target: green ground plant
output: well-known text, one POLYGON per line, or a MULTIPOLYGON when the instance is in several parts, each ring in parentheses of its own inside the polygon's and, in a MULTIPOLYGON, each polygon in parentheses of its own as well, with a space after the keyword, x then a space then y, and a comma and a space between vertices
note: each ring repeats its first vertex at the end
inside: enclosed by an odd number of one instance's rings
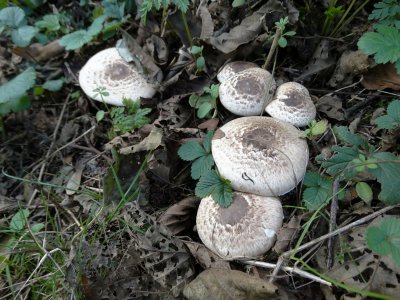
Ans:
POLYGON ((208 87, 204 87, 202 95, 192 94, 189 98, 189 103, 191 107, 197 109, 197 117, 201 119, 208 117, 215 118, 217 114, 217 99, 219 95, 219 84, 213 84, 208 87), (213 112, 211 116, 211 111, 213 112))

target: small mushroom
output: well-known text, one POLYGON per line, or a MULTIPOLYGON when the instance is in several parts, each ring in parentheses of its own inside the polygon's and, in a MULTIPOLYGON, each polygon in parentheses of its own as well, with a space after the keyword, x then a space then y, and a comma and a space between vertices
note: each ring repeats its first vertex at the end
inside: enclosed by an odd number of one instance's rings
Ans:
POLYGON ((270 197, 264 197, 246 193, 234 192, 233 199, 233 203, 227 208, 223 208, 213 200, 211 196, 202 199, 197 213, 196 226, 200 238, 206 247, 224 259, 247 258, 256 258, 267 252, 275 243, 277 231, 281 228, 283 219, 283 212, 281 203, 278 198, 270 197))
POLYGON ((220 83, 224 82, 227 80, 232 76, 238 73, 247 69, 254 68, 258 68, 258 65, 254 63, 245 61, 235 61, 227 64, 221 69, 217 75, 217 78, 220 83))
POLYGON ((103 50, 91 57, 81 70, 79 76, 79 83, 85 94, 94 100, 101 101, 114 105, 122 105, 123 98, 128 98, 135 100, 141 97, 150 98, 156 93, 155 87, 149 84, 135 68, 135 66, 124 61, 115 47, 103 50), (93 90, 100 87, 104 88, 108 92, 108 96, 103 96, 103 100, 101 95, 93 90))
POLYGON ((306 126, 316 117, 316 108, 311 98, 307 89, 302 85, 296 82, 288 82, 279 86, 276 91, 274 98, 267 106, 265 110, 271 116, 275 118, 289 123, 296 126, 306 126))
POLYGON ((212 154, 219 171, 222 176, 230 180, 234 190, 265 196, 277 196, 285 194, 294 188, 303 179, 308 161, 308 147, 305 139, 301 138, 302 134, 297 128, 285 122, 268 117, 253 116, 234 119, 217 130, 212 140, 212 154))
POLYGON ((219 95, 222 105, 228 110, 234 114, 241 116, 247 116, 260 115, 265 107, 267 101, 274 92, 276 87, 275 81, 269 72, 261 68, 257 67, 258 68, 252 68, 246 69, 231 76, 225 81, 222 82, 219 89, 219 95))

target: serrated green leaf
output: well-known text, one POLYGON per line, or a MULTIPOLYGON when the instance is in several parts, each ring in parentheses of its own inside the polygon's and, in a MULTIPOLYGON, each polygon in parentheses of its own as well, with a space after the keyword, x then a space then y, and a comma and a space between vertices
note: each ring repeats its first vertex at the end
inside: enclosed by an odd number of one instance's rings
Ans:
POLYGON ((34 68, 30 67, 9 81, 4 84, 0 86, 0 104, 13 100, 17 100, 21 98, 25 94, 27 90, 31 89, 35 85, 36 73, 34 68))
POLYGON ((357 194, 362 200, 368 204, 370 204, 373 198, 373 193, 371 187, 365 182, 358 182, 356 185, 356 190, 357 194))
POLYGON ((27 96, 23 96, 17 99, 14 99, 4 103, 0 103, 0 115, 5 115, 11 112, 19 112, 27 109, 30 108, 31 104, 30 98, 27 96))
POLYGON ((220 84, 212 84, 209 89, 208 87, 207 90, 210 94, 213 99, 214 99, 218 98, 219 94, 219 90, 220 84))
POLYGON ((192 161, 202 156, 206 156, 208 154, 202 146, 197 142, 193 141, 190 141, 180 146, 178 150, 178 154, 181 159, 187 161, 192 161))
POLYGON ((364 34, 360 39, 357 44, 360 50, 362 50, 365 54, 370 55, 374 55, 374 58, 377 63, 386 63, 390 62, 394 63, 400 59, 400 32, 395 28, 388 26, 379 26, 377 32, 369 32, 364 34))
POLYGON ((386 129, 393 129, 397 127, 400 127, 400 100, 393 100, 388 106, 387 111, 387 115, 382 116, 377 118, 375 121, 379 128, 386 129))
POLYGON ((84 45, 88 43, 92 40, 92 36, 85 30, 80 30, 73 32, 62 37, 59 42, 61 46, 65 47, 66 50, 73 50, 81 48, 84 45))
POLYGON ((365 146, 368 144, 367 140, 358 134, 351 133, 348 128, 349 127, 343 126, 335 126, 333 129, 338 138, 344 143, 356 146, 365 146))
POLYGON ((203 140, 203 146, 205 150, 207 153, 211 153, 211 144, 214 133, 213 129, 212 131, 211 129, 210 132, 209 130, 203 140))
POLYGON ((38 32, 37 28, 36 28, 32 26, 22 26, 15 29, 12 31, 11 36, 13 43, 17 46, 21 47, 25 47, 29 45, 32 39, 36 34, 38 32))
POLYGON ((340 174, 342 178, 351 179, 357 174, 355 168, 350 166, 354 165, 353 160, 358 159, 360 153, 358 148, 354 146, 355 147, 348 147, 332 146, 332 150, 336 152, 332 157, 326 160, 321 160, 321 157, 315 157, 327 171, 329 175, 336 176, 340 174))
POLYGON ((307 187, 303 193, 303 201, 308 211, 312 211, 317 209, 323 204, 328 204, 332 197, 332 189, 333 179, 323 176, 316 172, 312 172, 308 171, 305 175, 303 183, 307 187))
POLYGON ((18 7, 6 7, 0 11, 0 24, 14 28, 18 28, 20 26, 24 24, 25 18, 25 14, 24 10, 18 7))
POLYGON ((381 185, 381 191, 378 197, 380 200, 388 204, 400 204, 400 195, 399 191, 400 183, 400 158, 392 153, 386 152, 379 152, 372 155, 377 161, 377 169, 369 169, 369 172, 375 176, 376 176, 377 180, 381 185))
POLYGON ((378 117, 375 121, 378 127, 378 128, 385 129, 391 129, 395 128, 395 127, 397 123, 395 119, 391 116, 387 115, 382 116, 378 117))
POLYGON ((312 136, 317 136, 323 134, 326 130, 328 126, 328 121, 325 119, 324 119, 312 124, 311 128, 311 132, 310 132, 312 136))
POLYGON ((205 117, 212 109, 213 108, 211 103, 207 102, 205 102, 200 105, 197 111, 197 117, 201 119, 205 117))
POLYGON ((101 32, 103 28, 103 24, 107 17, 106 15, 102 15, 102 16, 97 17, 90 26, 87 31, 88 35, 93 36, 95 36, 101 32))
POLYGON ((20 209, 12 218, 9 226, 10 230, 17 231, 21 231, 25 227, 27 219, 30 213, 28 209, 20 209))
POLYGON ((61 90, 62 86, 63 86, 64 80, 62 79, 58 79, 56 80, 48 80, 43 84, 43 88, 50 91, 55 92, 61 90))
POLYGON ((43 16, 42 20, 36 22, 35 25, 37 27, 41 29, 44 29, 51 32, 57 31, 61 29, 60 23, 59 16, 58 14, 50 14, 43 16))
POLYGON ((366 239, 368 247, 374 252, 378 254, 383 256, 390 255, 398 266, 400 266, 400 220, 396 218, 392 217, 385 217, 378 226, 371 226, 367 229, 366 234, 366 239))
POLYGON ((180 11, 183 11, 181 12, 186 13, 188 9, 189 5, 189 1, 187 0, 172 0, 172 3, 176 5, 180 11))
POLYGON ((208 155, 199 157, 192 163, 191 172, 191 176, 194 180, 198 179, 206 173, 206 172, 211 170, 214 165, 214 161, 212 156, 213 155, 209 154, 208 155))
POLYGON ((215 201, 221 206, 225 208, 229 207, 232 204, 233 200, 233 191, 231 186, 229 182, 222 181, 214 190, 211 195, 214 201, 215 201))
POLYGON ((232 202, 233 196, 233 192, 229 181, 220 177, 215 170, 210 170, 203 175, 198 182, 195 189, 195 193, 197 197, 203 198, 211 195, 214 200, 220 205, 224 207, 228 207, 232 202))

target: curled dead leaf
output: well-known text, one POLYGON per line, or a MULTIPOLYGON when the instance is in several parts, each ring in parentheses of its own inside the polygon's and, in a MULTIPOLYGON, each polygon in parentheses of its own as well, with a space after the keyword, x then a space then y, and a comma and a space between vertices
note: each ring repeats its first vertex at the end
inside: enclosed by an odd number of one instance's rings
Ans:
POLYGON ((230 266, 229 262, 221 258, 208 249, 202 244, 194 242, 188 241, 183 241, 188 248, 191 253, 199 264, 200 264, 203 269, 208 269, 212 268, 221 269, 231 269, 230 266))
POLYGON ((302 217, 300 216, 296 216, 296 215, 292 217, 288 223, 283 225, 283 226, 279 231, 277 235, 277 240, 272 250, 279 254, 285 252, 290 244, 296 237, 297 236, 300 229, 300 225, 302 217))
POLYGON ((394 64, 380 64, 368 70, 368 72, 364 74, 363 79, 360 83, 367 89, 372 90, 376 90, 389 88, 395 90, 400 90, 400 76, 397 72, 394 64))
POLYGON ((330 118, 338 120, 344 120, 344 112, 342 108, 342 101, 339 97, 330 95, 325 95, 320 98, 316 104, 317 110, 318 111, 324 113, 330 118))

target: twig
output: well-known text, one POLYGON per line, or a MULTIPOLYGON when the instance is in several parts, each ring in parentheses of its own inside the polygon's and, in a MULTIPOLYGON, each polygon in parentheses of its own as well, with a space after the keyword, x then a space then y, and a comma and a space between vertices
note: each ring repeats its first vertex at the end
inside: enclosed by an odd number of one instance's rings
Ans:
MULTIPOLYGON (((328 286, 332 286, 332 284, 331 283, 312 274, 294 267, 283 266, 282 269, 287 272, 296 274, 303 277, 314 281, 328 286)), ((242 263, 255 266, 272 269, 276 268, 277 264, 274 264, 265 262, 248 260, 249 261, 239 261, 242 263)))
POLYGON ((270 279, 270 282, 273 282, 283 263, 285 259, 293 255, 298 252, 308 248, 329 238, 337 235, 347 231, 355 227, 374 219, 378 216, 387 212, 388 211, 400 206, 400 205, 392 205, 383 208, 371 214, 349 224, 324 235, 300 246, 296 249, 292 249, 281 254, 278 260, 275 268, 270 279))
POLYGON ((277 48, 279 39, 281 36, 281 30, 278 28, 276 28, 275 35, 270 49, 267 57, 264 64, 263 64, 262 68, 266 70, 268 67, 272 59, 274 53, 277 48))
MULTIPOLYGON (((329 233, 333 232, 336 227, 337 223, 338 200, 339 181, 339 177, 336 177, 333 183, 333 193, 332 191, 333 198, 331 203, 330 216, 329 229, 329 233)), ((336 237, 332 236, 328 238, 328 242, 327 249, 328 251, 326 264, 329 271, 333 265, 333 251, 335 238, 336 237)))

